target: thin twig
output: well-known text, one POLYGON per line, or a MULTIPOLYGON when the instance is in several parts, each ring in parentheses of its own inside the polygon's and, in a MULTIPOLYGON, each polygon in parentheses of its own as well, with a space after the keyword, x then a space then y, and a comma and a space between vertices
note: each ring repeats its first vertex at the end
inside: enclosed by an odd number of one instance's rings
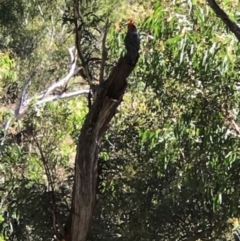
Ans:
POLYGON ((10 117, 5 124, 3 128, 3 134, 4 132, 2 140, 0 145, 3 145, 5 141, 7 134, 7 132, 13 119, 13 117, 10 117))
POLYGON ((105 63, 107 59, 108 53, 106 46, 106 38, 108 30, 110 25, 109 23, 109 19, 107 19, 105 26, 103 39, 102 42, 102 56, 101 67, 100 71, 99 84, 101 85, 103 83, 104 79, 104 75, 105 63))
POLYGON ((31 73, 31 74, 24 85, 21 95, 19 103, 16 109, 15 110, 15 116, 18 120, 19 119, 23 117, 27 111, 30 103, 35 101, 37 102, 32 105, 35 106, 48 102, 60 99, 67 98, 78 95, 88 93, 88 90, 84 90, 77 91, 63 95, 51 96, 46 98, 47 95, 51 92, 58 87, 65 86, 63 85, 67 84, 72 77, 75 73, 76 67, 77 58, 75 57, 76 55, 76 51, 75 47, 72 47, 68 49, 70 56, 71 66, 69 71, 67 75, 56 83, 55 83, 40 93, 40 95, 36 97, 33 97, 26 99, 26 96, 27 88, 36 72, 35 71, 31 73))
POLYGON ((84 73, 86 75, 88 83, 92 86, 92 80, 88 65, 84 58, 80 44, 81 38, 81 33, 82 35, 81 29, 81 25, 85 24, 83 22, 83 20, 82 15, 79 8, 79 0, 75 0, 74 3, 74 16, 75 34, 75 44, 77 49, 78 55, 81 61, 84 73))
POLYGON ((56 88, 64 85, 68 82, 73 75, 74 75, 76 66, 77 58, 75 57, 76 53, 75 47, 72 47, 68 49, 70 56, 71 65, 69 73, 63 78, 56 83, 51 86, 45 90, 41 93, 43 98, 52 91, 56 88))
POLYGON ((207 0, 207 1, 209 5, 220 19, 225 23, 232 33, 234 33, 239 42, 240 40, 240 29, 236 23, 232 21, 229 17, 218 5, 215 1, 216 0, 207 0))
POLYGON ((78 90, 78 91, 67 93, 63 93, 60 95, 58 95, 50 96, 44 99, 37 101, 33 106, 39 105, 49 102, 55 101, 60 99, 64 99, 77 96, 85 94, 87 94, 91 91, 89 90, 78 90))
MULTIPOLYGON (((52 202, 53 202, 52 206, 52 210, 50 210, 52 214, 53 222, 53 226, 55 233, 58 238, 60 238, 60 236, 57 230, 57 224, 60 225, 60 223, 57 219, 57 210, 56 199, 55 195, 54 182, 53 177, 51 172, 47 161, 44 154, 43 150, 36 137, 35 135, 34 137, 34 141, 40 154, 40 158, 43 164, 44 169, 47 177, 48 182, 51 188, 52 198, 52 202)), ((61 234, 61 236, 64 235, 63 230, 64 230, 62 226, 59 226, 61 234)))
POLYGON ((21 95, 19 99, 19 102, 15 110, 15 116, 18 116, 24 114, 26 110, 24 109, 23 108, 26 97, 26 95, 27 89, 33 77, 34 77, 36 73, 37 72, 33 71, 25 82, 23 88, 22 93, 21 91, 21 95))
MULTIPOLYGON (((76 70, 80 71, 78 70, 80 69, 76 69, 77 58, 76 57, 76 47, 72 47, 68 49, 70 56, 71 64, 70 69, 66 76, 58 81, 58 82, 53 84, 49 87, 40 93, 38 96, 27 98, 27 89, 34 76, 36 75, 37 71, 32 71, 28 78, 26 80, 24 84, 23 89, 20 95, 18 104, 14 107, 12 108, 12 112, 13 116, 7 120, 7 121, 3 127, 4 135, 1 141, 0 145, 4 144, 6 138, 7 132, 14 117, 17 119, 21 119, 27 112, 30 104, 32 103, 32 106, 38 106, 43 104, 49 102, 55 101, 60 99, 64 99, 81 95, 89 94, 91 90, 79 90, 68 93, 61 93, 63 94, 49 96, 48 94, 57 88, 66 85, 72 77, 76 74, 76 70)), ((94 60, 98 58, 93 58, 90 60, 94 60)))

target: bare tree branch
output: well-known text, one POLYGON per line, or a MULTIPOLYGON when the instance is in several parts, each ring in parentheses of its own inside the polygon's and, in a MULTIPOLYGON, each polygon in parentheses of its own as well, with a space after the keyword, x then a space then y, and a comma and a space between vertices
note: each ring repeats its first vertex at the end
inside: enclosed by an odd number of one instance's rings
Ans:
POLYGON ((34 77, 36 73, 37 72, 33 71, 28 78, 25 83, 23 87, 23 89, 21 95, 19 99, 19 102, 15 109, 15 116, 21 118, 22 116, 26 112, 26 108, 23 108, 26 97, 27 89, 33 77, 34 77))
POLYGON ((0 145, 3 145, 4 144, 7 133, 8 130, 13 119, 13 117, 9 118, 3 127, 3 130, 4 134, 0 145))
POLYGON ((78 55, 81 61, 84 73, 86 75, 88 83, 92 86, 92 78, 89 69, 87 61, 84 58, 84 54, 83 56, 82 50, 80 45, 82 32, 81 31, 81 24, 85 24, 83 22, 83 20, 79 5, 80 1, 78 0, 74 0, 74 16, 75 34, 75 44, 77 49, 78 55))
POLYGON ((216 0, 207 0, 207 1, 209 5, 220 19, 225 23, 232 33, 234 33, 237 39, 240 41, 240 29, 236 23, 232 21, 229 17, 218 5, 215 1, 216 0))
POLYGON ((45 96, 58 87, 65 85, 70 79, 73 75, 74 75, 76 66, 77 58, 74 56, 76 56, 76 52, 75 47, 72 47, 68 49, 70 56, 71 65, 69 73, 62 79, 45 90, 41 93, 42 95, 42 97, 40 96, 37 98, 44 98, 45 96))
POLYGON ((45 103, 67 98, 73 97, 90 93, 90 90, 79 90, 67 93, 64 92, 58 95, 55 95, 49 96, 50 93, 58 87, 60 87, 66 85, 69 81, 76 73, 76 66, 77 60, 76 55, 76 51, 75 47, 72 47, 68 49, 70 56, 71 66, 70 64, 70 69, 67 75, 40 93, 38 96, 34 97, 27 98, 27 89, 34 76, 36 75, 36 71, 33 71, 29 76, 25 82, 22 91, 20 95, 18 104, 12 108, 9 108, 13 110, 12 111, 13 117, 9 118, 3 127, 4 135, 4 136, 1 142, 1 145, 3 145, 6 137, 7 132, 12 121, 15 116, 16 119, 20 119, 25 116, 29 108, 29 107, 31 103, 33 107, 41 105, 45 103))
POLYGON ((55 101, 60 99, 64 99, 77 96, 84 94, 89 94, 90 90, 78 90, 78 91, 67 93, 62 93, 61 95, 57 95, 46 97, 45 99, 37 101, 35 104, 35 105, 39 105, 49 102, 55 101))
POLYGON ((89 93, 89 90, 81 90, 69 93, 64 93, 60 95, 56 95, 47 97, 46 96, 58 87, 64 86, 64 85, 68 83, 71 78, 75 73, 76 69, 77 58, 75 57, 76 55, 76 51, 75 47, 72 47, 68 49, 70 56, 71 65, 68 74, 57 82, 52 85, 48 88, 41 92, 39 96, 28 98, 29 99, 26 98, 27 88, 30 83, 32 79, 36 73, 35 71, 31 74, 24 85, 23 89, 18 106, 16 107, 14 115, 18 119, 22 118, 26 113, 28 109, 31 102, 33 103, 33 106, 37 106, 42 104, 60 99, 62 99, 89 93))
POLYGON ((102 43, 102 57, 100 73, 99 82, 100 86, 103 83, 104 79, 104 73, 105 63, 107 59, 108 52, 106 46, 106 41, 107 33, 109 29, 110 24, 109 23, 109 19, 107 19, 105 26, 103 38, 102 43))
POLYGON ((54 184, 54 180, 51 168, 49 166, 48 161, 46 158, 46 154, 45 156, 44 151, 37 138, 35 137, 37 136, 33 136, 34 141, 36 145, 40 155, 40 160, 41 160, 47 177, 48 183, 49 184, 52 196, 52 207, 49 207, 50 211, 52 215, 53 226, 55 234, 59 239, 64 235, 64 229, 58 219, 58 212, 56 202, 55 191, 54 184), (60 234, 57 229, 57 224, 60 230, 60 234))

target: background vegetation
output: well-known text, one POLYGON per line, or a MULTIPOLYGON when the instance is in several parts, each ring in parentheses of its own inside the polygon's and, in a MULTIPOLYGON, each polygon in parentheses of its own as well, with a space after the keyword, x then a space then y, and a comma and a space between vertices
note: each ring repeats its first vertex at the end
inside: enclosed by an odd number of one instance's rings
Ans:
MULTIPOLYGON (((128 80, 128 90, 120 107, 105 136, 100 155, 102 169, 101 182, 93 225, 88 240, 117 240, 122 241, 145 240, 232 240, 234 235, 233 228, 238 227, 240 182, 239 121, 239 62, 240 48, 237 40, 204 1, 96 1, 82 1, 82 7, 86 20, 86 30, 93 35, 83 43, 84 51, 99 59, 101 47, 101 37, 106 17, 109 16, 112 24, 107 37, 108 59, 106 64, 108 73, 125 50, 123 43, 128 19, 133 17, 141 34, 141 56, 133 73, 128 80)), ((80 97, 53 102, 32 110, 23 119, 13 122, 0 148, 0 240, 57 240, 52 222, 52 207, 58 209, 59 219, 65 225, 70 210, 75 152, 78 136, 88 109, 86 97, 80 97)), ((59 0, 51 1, 44 0, 38 1, 23 0, 21 1, 2 1, 0 11, 0 90, 1 96, 0 117, 3 125, 11 115, 26 78, 33 69, 39 70, 30 87, 30 95, 34 95, 64 75, 68 70, 68 57, 67 48, 74 45, 73 25, 67 20, 71 14, 72 2, 59 0)), ((239 17, 234 11, 240 2, 228 0, 222 3, 221 7, 237 22, 239 17)), ((77 73, 71 81, 71 89, 88 88, 81 72, 77 73)), ((94 76, 98 77, 98 67, 93 64, 91 70, 94 76)))

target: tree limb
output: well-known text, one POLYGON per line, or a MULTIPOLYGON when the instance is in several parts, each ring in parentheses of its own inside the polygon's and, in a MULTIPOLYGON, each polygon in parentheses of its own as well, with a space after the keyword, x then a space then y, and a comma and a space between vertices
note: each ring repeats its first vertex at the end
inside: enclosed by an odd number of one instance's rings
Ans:
POLYGON ((27 89, 33 77, 34 77, 36 73, 37 72, 33 71, 28 78, 25 83, 23 87, 23 88, 20 98, 19 97, 19 102, 15 109, 15 116, 21 118, 25 113, 27 109, 22 107, 24 107, 24 104, 26 100, 26 95, 27 89))
POLYGON ((207 0, 207 1, 209 5, 220 19, 225 23, 232 33, 234 33, 239 42, 240 40, 240 29, 236 23, 232 21, 229 17, 218 5, 215 0, 207 0))
POLYGON ((99 84, 101 85, 103 83, 104 79, 104 73, 105 63, 107 58, 108 52, 106 46, 106 40, 107 34, 109 27, 110 23, 109 25, 109 19, 107 19, 105 26, 103 38, 102 43, 102 56, 101 67, 100 71, 99 84))
POLYGON ((34 134, 33 138, 38 150, 40 155, 40 159, 42 162, 45 171, 46 177, 47 175, 48 184, 50 187, 51 192, 52 196, 52 206, 53 207, 49 206, 49 210, 52 216, 53 226, 54 231, 56 236, 60 239, 64 234, 64 229, 58 217, 58 213, 56 201, 54 183, 54 179, 53 177, 51 167, 50 169, 48 161, 46 158, 46 154, 45 156, 44 151, 36 136, 34 134), (58 225, 59 230, 58 232, 57 226, 58 225))
POLYGON ((75 47, 72 47, 68 49, 70 56, 70 58, 71 66, 68 74, 63 78, 56 83, 51 86, 42 92, 38 98, 41 99, 43 98, 52 91, 58 87, 65 85, 70 79, 74 74, 75 72, 77 60, 76 56, 76 52, 75 47))
POLYGON ((19 103, 15 109, 15 113, 14 114, 17 119, 19 119, 23 117, 26 113, 31 102, 37 101, 32 105, 34 106, 41 105, 41 104, 60 99, 67 98, 78 95, 83 94, 85 94, 89 92, 88 90, 81 90, 70 93, 64 93, 61 95, 57 95, 46 97, 51 92, 58 87, 64 86, 65 84, 69 82, 69 81, 75 73, 77 60, 75 47, 72 47, 67 50, 69 51, 71 64, 70 69, 67 75, 43 91, 36 97, 26 98, 27 88, 29 85, 36 72, 32 72, 24 85, 23 90, 21 94, 19 103))
POLYGON ((88 83, 92 86, 92 80, 88 65, 87 61, 84 58, 84 54, 83 56, 81 45, 80 47, 81 38, 81 34, 82 34, 81 30, 81 26, 83 23, 84 25, 83 20, 79 5, 80 1, 78 0, 74 0, 74 16, 75 34, 75 44, 77 49, 78 55, 81 61, 84 73, 86 75, 88 83))
POLYGON ((66 76, 59 80, 43 91, 38 95, 39 96, 27 98, 27 89, 32 80, 36 74, 36 70, 32 71, 31 73, 26 80, 20 95, 18 104, 16 106, 10 107, 11 111, 12 111, 13 117, 9 118, 3 127, 4 135, 0 145, 3 145, 10 125, 14 117, 18 119, 20 119, 25 116, 29 108, 29 106, 32 102, 32 106, 38 106, 48 102, 57 101, 55 100, 63 99, 90 93, 90 90, 79 90, 68 93, 64 92, 58 95, 56 95, 46 96, 58 87, 65 86, 76 73, 76 70, 80 71, 78 70, 80 69, 76 69, 77 58, 76 57, 76 51, 75 47, 72 47, 68 49, 70 56, 70 63, 71 63, 69 71, 66 75, 66 76))
POLYGON ((105 81, 97 94, 96 98, 86 118, 79 136, 75 164, 75 172, 73 189, 72 202, 70 217, 70 228, 68 224, 64 239, 67 241, 86 241, 87 235, 90 228, 96 203, 97 184, 98 172, 98 156, 103 136, 109 126, 111 120, 115 114, 117 108, 120 104, 127 86, 126 80, 135 67, 130 65, 129 66, 127 56, 125 56, 120 58, 116 66, 115 66, 107 80, 105 81))
POLYGON ((50 96, 45 98, 45 99, 37 101, 35 105, 39 105, 49 102, 55 101, 60 99, 64 99, 77 96, 85 94, 89 94, 90 90, 78 90, 73 92, 67 93, 63 93, 59 95, 50 96))

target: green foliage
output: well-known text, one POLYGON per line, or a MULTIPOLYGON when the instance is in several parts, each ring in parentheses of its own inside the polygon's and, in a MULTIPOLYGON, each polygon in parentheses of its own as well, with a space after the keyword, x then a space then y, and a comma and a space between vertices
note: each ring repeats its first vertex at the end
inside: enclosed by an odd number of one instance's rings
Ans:
POLYGON ((7 78, 11 78, 12 80, 14 77, 14 73, 13 75, 12 69, 14 66, 14 61, 10 59, 9 55, 7 53, 5 54, 6 53, 1 53, 0 56, 1 57, 0 60, 1 69, 0 70, 0 79, 1 81, 7 78))
MULTIPOLYGON (((135 82, 134 88, 130 91, 136 96, 125 100, 126 104, 121 111, 112 127, 105 144, 109 153, 110 165, 109 170, 117 170, 110 181, 107 173, 105 182, 110 183, 108 191, 104 190, 101 204, 112 203, 112 207, 100 212, 106 225, 111 223, 108 230, 108 235, 114 239, 116 233, 125 240, 187 240, 194 240, 208 238, 213 239, 222 237, 229 229, 227 222, 229 217, 238 217, 240 213, 238 207, 239 180, 238 175, 239 171, 238 130, 231 125, 238 122, 239 103, 239 93, 236 88, 239 50, 236 39, 224 29, 223 25, 207 7, 195 4, 191 6, 190 12, 185 10, 188 5, 184 3, 181 7, 163 2, 157 2, 153 15, 146 20, 143 25, 146 31, 154 34, 154 40, 142 39, 142 53, 136 74, 146 85, 143 93, 142 83, 135 82)), ((121 41, 116 41, 112 52, 120 50, 121 41)), ((119 39, 117 33, 113 32, 113 39, 119 39)))
MULTIPOLYGON (((57 205, 59 216, 63 223, 66 222, 69 211, 72 182, 71 176, 73 171, 73 163, 75 150, 74 139, 81 128, 81 124, 85 118, 86 108, 85 102, 78 99, 69 101, 67 106, 63 102, 50 104, 44 108, 44 114, 38 117, 28 116, 34 128, 34 135, 30 135, 19 144, 5 145, 1 150, 1 171, 5 173, 4 188, 1 213, 3 220, 1 220, 0 231, 7 238, 11 238, 14 240, 24 240, 30 236, 35 239, 43 238, 51 241, 54 234, 52 223, 52 214, 51 210, 57 205)), ((27 125, 30 121, 26 119, 23 128, 27 129, 27 125)))
MULTIPOLYGON (((223 24, 204 3, 187 1, 186 3, 163 1, 156 1, 152 14, 141 23, 141 17, 136 21, 140 31, 147 33, 142 36, 141 57, 133 75, 129 79, 129 90, 107 134, 99 157, 102 165, 102 186, 93 226, 89 240, 204 240, 222 238, 229 229, 228 218, 239 216, 239 134, 237 129, 239 118, 239 92, 236 86, 238 79, 240 49, 234 36, 226 30, 223 24), (153 39, 147 35, 153 35, 153 39)), ((37 112, 31 111, 25 119, 12 125, 18 132, 31 129, 30 134, 19 141, 8 143, 0 148, 1 162, 0 171, 3 177, 0 181, 1 198, 0 221, 0 234, 7 240, 52 240, 54 233, 52 226, 50 208, 53 204, 53 192, 62 223, 66 222, 70 204, 75 151, 78 135, 88 110, 84 99, 79 98, 48 104, 37 112)), ((4 13, 0 18, 2 25, 1 37, 3 45, 2 49, 12 49, 13 54, 2 53, 0 72, 2 89, 16 81, 18 91, 32 69, 37 69, 38 73, 29 89, 32 96, 66 73, 68 58, 66 50, 73 42, 71 24, 62 25, 60 12, 66 10, 71 18, 72 2, 52 1, 41 1, 34 5, 27 0, 7 6, 4 1, 4 13), (10 29, 13 21, 17 27, 10 29)), ((109 56, 106 68, 108 74, 112 65, 125 51, 123 41, 126 30, 124 15, 119 9, 129 6, 123 2, 83 1, 85 39, 83 46, 85 57, 99 57, 101 48, 100 36, 103 29, 105 16, 119 20, 119 29, 112 25, 108 37, 109 56), (115 14, 111 9, 118 9, 119 13, 115 14)), ((91 68, 97 80, 99 66, 92 64, 91 68)), ((223 7, 230 9, 235 3, 227 4, 223 7)), ((151 4, 149 0, 141 5, 151 4)))

